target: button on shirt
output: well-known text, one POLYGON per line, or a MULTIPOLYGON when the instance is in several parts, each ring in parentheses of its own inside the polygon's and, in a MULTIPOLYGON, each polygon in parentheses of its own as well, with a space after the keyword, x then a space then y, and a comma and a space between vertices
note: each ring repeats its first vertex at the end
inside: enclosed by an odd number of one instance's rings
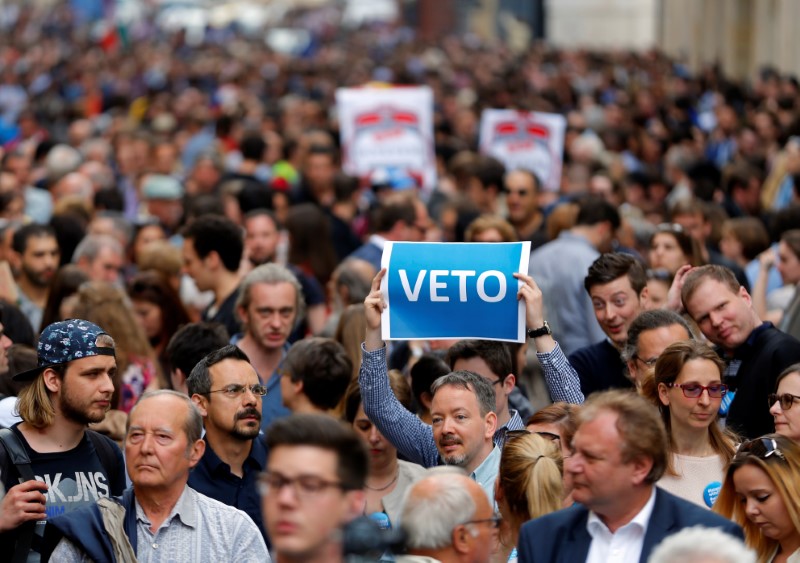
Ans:
POLYGON ((655 504, 656 488, 653 487, 648 501, 638 514, 627 524, 619 528, 616 532, 612 533, 595 512, 590 512, 587 523, 587 529, 592 539, 586 563, 626 563, 639 561, 649 520, 655 504))
POLYGON ((206 447, 205 452, 199 463, 190 474, 188 484, 192 488, 201 493, 225 504, 239 509, 248 514, 259 529, 265 541, 269 545, 261 511, 261 504, 257 484, 258 475, 266 467, 267 450, 260 435, 253 440, 251 450, 242 465, 243 473, 242 477, 233 474, 230 470, 230 466, 219 458, 206 438, 206 447))

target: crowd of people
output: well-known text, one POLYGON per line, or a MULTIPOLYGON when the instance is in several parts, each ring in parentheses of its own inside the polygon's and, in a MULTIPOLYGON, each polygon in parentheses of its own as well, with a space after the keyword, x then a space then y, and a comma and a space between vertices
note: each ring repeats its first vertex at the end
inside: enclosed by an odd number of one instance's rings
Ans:
POLYGON ((397 562, 685 561, 712 546, 719 561, 800 561, 800 136, 800 83, 767 68, 747 83, 736 83, 711 66, 696 73, 661 54, 565 52, 538 44, 519 54, 466 35, 424 44, 403 26, 377 25, 346 34, 311 10, 287 14, 287 22, 307 28, 314 38, 302 54, 283 54, 235 28, 209 29, 198 45, 144 20, 112 36, 61 4, 50 11, 8 2, 0 10, 0 550, 16 561, 224 561, 335 562, 349 556, 397 562), (528 338, 522 345, 486 340, 382 341, 382 251, 387 241, 484 243, 531 241, 530 271, 507 274, 524 305, 528 338), (427 85, 433 90, 437 185, 431 193, 394 169, 355 179, 342 171, 334 90, 374 82, 427 85), (567 120, 561 186, 553 192, 530 170, 511 170, 477 150, 481 110, 511 108, 563 114, 567 120))

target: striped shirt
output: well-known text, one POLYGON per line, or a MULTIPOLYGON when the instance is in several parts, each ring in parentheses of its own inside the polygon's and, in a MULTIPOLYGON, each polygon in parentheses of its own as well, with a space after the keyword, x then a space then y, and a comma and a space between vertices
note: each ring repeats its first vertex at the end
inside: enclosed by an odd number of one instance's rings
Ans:
MULTIPOLYGON (((389 382, 386 358, 386 347, 372 351, 367 351, 362 342, 362 361, 359 376, 359 382, 365 414, 376 425, 378 429, 397 449, 400 454, 409 461, 427 467, 437 466, 442 463, 434 438, 432 427, 422 421, 402 405, 392 391, 389 382)), ((512 410, 509 422, 494 432, 494 444, 501 448, 505 442, 506 431, 524 429, 524 424, 518 413, 512 410)))

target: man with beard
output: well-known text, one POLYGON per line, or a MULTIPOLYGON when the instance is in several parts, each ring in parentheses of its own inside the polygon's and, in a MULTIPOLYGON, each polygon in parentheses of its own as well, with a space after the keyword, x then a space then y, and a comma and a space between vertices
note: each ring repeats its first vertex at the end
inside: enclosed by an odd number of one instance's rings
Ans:
POLYGON ((259 438, 263 397, 267 387, 261 384, 245 353, 234 345, 228 345, 205 356, 193 369, 187 381, 190 396, 199 409, 204 421, 206 447, 202 458, 189 476, 188 485, 203 494, 247 513, 258 527, 267 543, 266 531, 263 524, 257 482, 258 475, 265 468, 267 453, 263 441, 259 438))
POLYGON ((30 224, 22 227, 14 234, 12 246, 13 250, 12 259, 14 268, 18 273, 16 280, 18 292, 18 305, 30 322, 34 331, 38 331, 40 327, 43 311, 48 295, 50 282, 59 266, 60 253, 54 230, 48 225, 30 224))
POLYGON ((102 421, 111 406, 116 368, 114 340, 98 326, 87 321, 74 319, 51 324, 42 332, 38 347, 38 368, 14 375, 14 381, 32 381, 20 392, 18 407, 22 420, 3 435, 0 444, 0 479, 7 492, 0 505, 0 552, 14 561, 39 561, 40 538, 43 533, 46 518, 71 512, 100 498, 121 494, 125 486, 125 471, 121 453, 115 443, 108 438, 86 429, 87 424, 102 421), (24 479, 20 467, 10 460, 14 443, 27 454, 34 479, 24 479))

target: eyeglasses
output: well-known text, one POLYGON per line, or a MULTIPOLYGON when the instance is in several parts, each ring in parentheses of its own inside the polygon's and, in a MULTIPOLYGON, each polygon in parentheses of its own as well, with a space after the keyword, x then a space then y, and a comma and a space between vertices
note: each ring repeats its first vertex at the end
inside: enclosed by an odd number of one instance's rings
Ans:
POLYGON ((257 384, 248 386, 242 385, 229 385, 221 389, 215 390, 209 390, 206 394, 215 393, 222 393, 227 397, 233 399, 240 397, 248 390, 257 397, 264 397, 267 393, 267 388, 265 385, 257 384))
POLYGON ((345 488, 341 482, 337 481, 330 481, 314 475, 301 475, 291 478, 284 476, 279 473, 264 471, 259 479, 259 491, 262 496, 267 496, 271 494, 279 494, 282 489, 286 486, 290 486, 298 499, 302 501, 312 498, 320 494, 327 489, 334 488, 345 490, 345 488))
POLYGON ((493 386, 496 385, 502 385, 507 378, 507 375, 506 377, 500 378, 491 382, 493 386))
POLYGON ((494 517, 483 519, 473 520, 462 523, 462 525, 479 524, 489 524, 492 529, 499 529, 502 518, 498 516, 492 516, 494 517))
POLYGON ((682 225, 675 223, 662 223, 657 225, 656 230, 658 232, 676 232, 683 234, 684 230, 682 225))
POLYGON ((776 440, 774 438, 762 437, 742 443, 738 449, 735 457, 743 457, 748 455, 752 455, 764 460, 768 459, 774 455, 785 461, 785 457, 783 453, 778 447, 776 440))
POLYGON ((684 396, 687 398, 698 398, 702 395, 703 391, 707 391, 710 398, 721 398, 727 394, 728 386, 722 383, 705 386, 694 383, 682 384, 674 383, 670 383, 666 386, 674 388, 681 388, 684 396))
POLYGON ((662 269, 647 269, 646 274, 647 280, 653 280, 671 283, 673 280, 673 276, 668 270, 662 269))
POLYGON ((642 358, 637 354, 633 354, 632 358, 639 361, 644 364, 648 367, 653 367, 656 363, 659 357, 655 357, 647 359, 642 358))
POLYGON ((780 406, 782 410, 789 410, 792 406, 795 401, 800 401, 800 396, 794 395, 789 393, 777 394, 768 394, 768 404, 771 408, 776 402, 780 402, 780 406))

